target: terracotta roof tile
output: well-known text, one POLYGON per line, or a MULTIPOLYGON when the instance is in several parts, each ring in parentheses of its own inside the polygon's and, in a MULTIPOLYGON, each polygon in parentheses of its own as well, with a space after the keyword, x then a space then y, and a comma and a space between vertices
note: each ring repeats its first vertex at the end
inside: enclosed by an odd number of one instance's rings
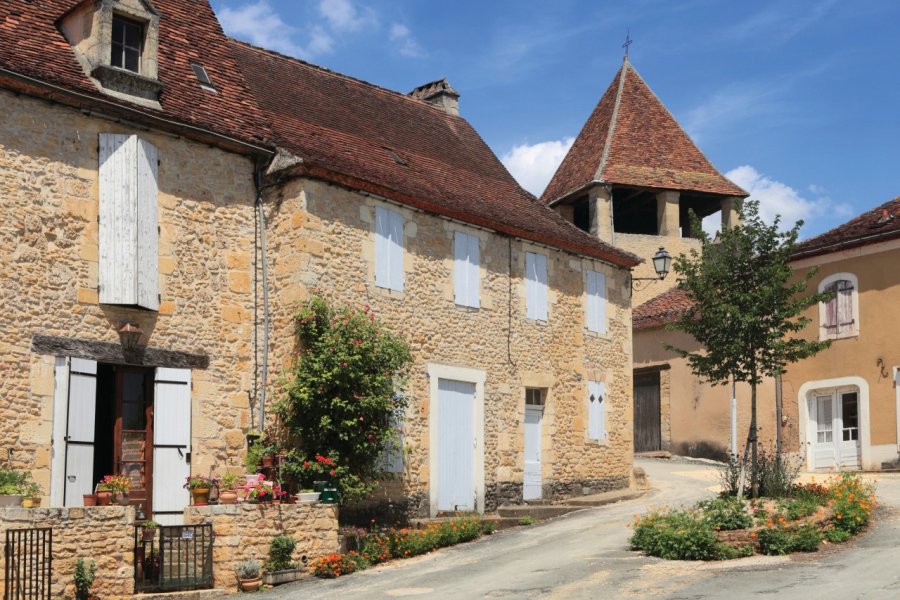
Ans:
POLYGON ((353 187, 360 187, 413 206, 512 235, 591 256, 628 268, 641 262, 638 257, 603 242, 573 226, 521 188, 465 118, 449 114, 426 102, 232 39, 232 49, 260 106, 270 120, 278 145, 302 159, 302 166, 310 175, 328 178, 353 187))
POLYGON ((843 224, 824 233, 804 241, 797 245, 793 255, 794 259, 824 254, 835 251, 877 243, 883 241, 900 237, 900 196, 870 210, 843 224))
POLYGON ((647 301, 634 309, 632 316, 632 330, 641 330, 661 327, 680 318, 693 304, 684 291, 678 288, 674 288, 647 301))
POLYGON ((688 191, 746 197, 747 193, 722 175, 715 169, 631 65, 626 60, 588 119, 542 196, 542 202, 552 203, 596 181, 630 186, 688 191))
MULTIPOLYGON (((3 0, 0 4, 0 49, 0 68, 86 96, 83 102, 89 105, 92 99, 102 101, 104 105, 139 111, 150 116, 208 131, 252 145, 262 145, 269 136, 267 123, 252 97, 230 52, 230 46, 207 0, 152 0, 159 15, 158 79, 164 84, 160 100, 161 112, 101 93, 84 72, 69 44, 57 26, 59 20, 84 0, 3 0), (217 93, 202 90, 191 66, 192 61, 205 66, 217 93)), ((30 93, 47 93, 41 86, 28 85, 20 78, 5 76, 0 84, 30 93)))

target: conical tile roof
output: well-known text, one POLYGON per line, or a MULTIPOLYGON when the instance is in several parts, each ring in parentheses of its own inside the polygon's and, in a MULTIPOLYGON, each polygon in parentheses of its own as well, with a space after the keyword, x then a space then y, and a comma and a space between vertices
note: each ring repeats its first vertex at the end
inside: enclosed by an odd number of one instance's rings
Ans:
POLYGON ((551 204, 595 182, 601 182, 629 186, 686 191, 746 197, 747 193, 722 175, 707 159, 626 58, 611 84, 602 97, 541 197, 542 202, 551 204))

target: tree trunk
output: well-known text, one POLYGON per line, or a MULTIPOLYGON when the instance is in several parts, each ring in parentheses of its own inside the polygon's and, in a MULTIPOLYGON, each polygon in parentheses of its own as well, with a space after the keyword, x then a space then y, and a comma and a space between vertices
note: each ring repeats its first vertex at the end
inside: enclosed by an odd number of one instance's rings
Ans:
POLYGON ((750 429, 752 453, 751 480, 751 494, 752 498, 758 498, 759 494, 759 478, 757 420, 757 385, 755 381, 755 373, 751 383, 751 422, 750 429))

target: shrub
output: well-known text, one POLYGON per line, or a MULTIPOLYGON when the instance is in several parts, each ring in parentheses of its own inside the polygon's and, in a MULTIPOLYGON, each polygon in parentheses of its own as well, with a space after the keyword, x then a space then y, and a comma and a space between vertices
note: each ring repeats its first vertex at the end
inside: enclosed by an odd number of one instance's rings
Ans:
POLYGON ((799 473, 801 466, 799 460, 783 456, 778 456, 763 451, 758 454, 758 471, 759 495, 764 497, 777 498, 788 497, 794 487, 794 483, 799 473))
POLYGON ((288 535, 279 535, 272 538, 269 549, 269 557, 266 563, 266 569, 270 571, 278 571, 297 568, 296 563, 292 562, 292 554, 296 546, 296 540, 292 537, 288 535))
POLYGON ((24 495, 28 490, 31 478, 30 472, 19 472, 14 470, 0 469, 0 495, 24 495))
POLYGON ((723 489, 722 494, 729 496, 737 496, 738 492, 741 467, 741 459, 736 455, 729 453, 727 461, 722 466, 720 470, 719 477, 723 489))
POLYGON ((747 557, 754 555, 754 549, 752 545, 744 545, 733 547, 721 544, 718 549, 719 554, 717 558, 721 560, 729 560, 747 557))
POLYGON ((335 553, 325 555, 314 561, 311 566, 315 576, 321 578, 335 578, 347 574, 355 572, 358 567, 355 556, 348 554, 335 553))
POLYGON ((795 484, 791 491, 791 498, 814 501, 823 506, 828 502, 830 492, 829 488, 819 483, 812 482, 803 484, 795 484))
POLYGON ((652 512, 634 522, 634 533, 630 540, 631 548, 635 550, 641 550, 650 555, 666 559, 685 560, 714 560, 719 558, 721 550, 713 528, 700 517, 695 510, 674 510, 667 512, 652 512))
POLYGON ((785 555, 791 552, 792 544, 792 534, 786 529, 778 527, 762 529, 758 533, 758 540, 761 553, 769 555, 785 555))
POLYGON ((824 532, 824 536, 827 541, 831 543, 842 543, 849 539, 852 535, 852 534, 845 530, 833 526, 828 528, 824 532))
POLYGON ((821 533, 812 525, 807 524, 800 527, 793 533, 791 543, 791 552, 816 552, 818 549, 823 537, 821 533))
POLYGON ((74 581, 76 589, 76 598, 79 600, 85 600, 91 597, 90 591, 94 581, 96 572, 96 563, 91 559, 86 560, 80 557, 76 560, 74 574, 74 581))
POLYGON ((731 530, 744 529, 753 525, 753 519, 748 512, 743 500, 730 496, 725 496, 699 502, 697 506, 702 511, 704 521, 715 530, 731 530))
POLYGON ((239 563, 238 564, 235 569, 235 573, 238 579, 254 579, 260 576, 261 566, 251 553, 249 558, 239 563))
POLYGON ((874 486, 863 481, 860 475, 853 473, 843 472, 829 479, 830 501, 834 514, 833 526, 852 534, 856 534, 867 526, 871 518, 872 511, 876 505, 874 486))
POLYGON ((818 500, 809 498, 797 498, 783 501, 781 505, 784 510, 788 520, 793 521, 809 517, 818 511, 821 505, 818 500))
POLYGON ((529 526, 535 524, 537 520, 533 516, 529 515, 524 515, 518 519, 518 524, 522 526, 529 526))

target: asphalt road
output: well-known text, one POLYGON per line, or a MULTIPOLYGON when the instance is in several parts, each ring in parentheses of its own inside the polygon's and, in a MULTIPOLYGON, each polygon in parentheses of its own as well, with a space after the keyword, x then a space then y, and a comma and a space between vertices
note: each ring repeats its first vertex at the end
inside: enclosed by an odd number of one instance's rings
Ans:
POLYGON ((769 598, 900 599, 900 475, 879 476, 879 512, 877 524, 861 538, 842 546, 831 546, 817 554, 786 557, 759 557, 716 563, 668 561, 645 557, 628 550, 629 521, 652 506, 688 504, 711 494, 717 478, 715 469, 702 464, 657 460, 637 461, 648 473, 655 490, 643 498, 599 508, 586 509, 539 525, 503 531, 475 542, 448 548, 412 559, 390 563, 334 580, 307 580, 258 594, 255 598, 312 599, 448 598, 635 599, 769 598))

